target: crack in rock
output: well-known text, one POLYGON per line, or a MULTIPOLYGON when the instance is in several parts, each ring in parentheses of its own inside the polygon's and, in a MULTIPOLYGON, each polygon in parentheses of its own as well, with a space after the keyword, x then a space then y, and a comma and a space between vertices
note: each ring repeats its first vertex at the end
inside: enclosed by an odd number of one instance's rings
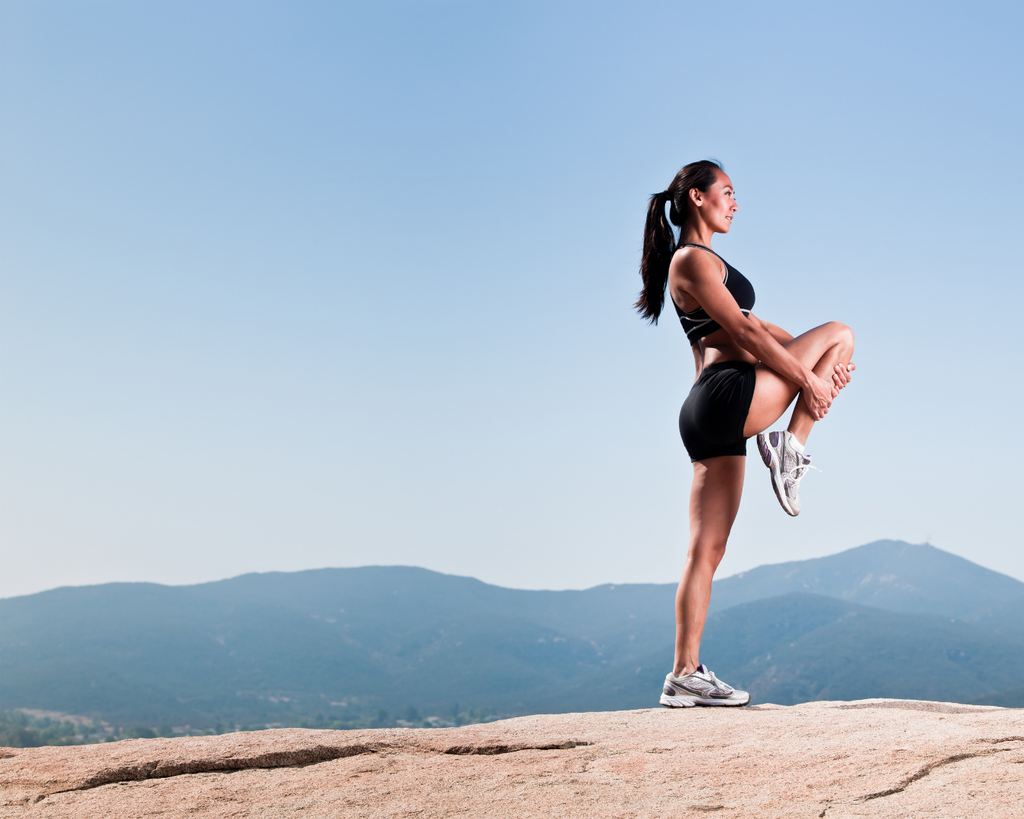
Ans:
POLYGON ((314 746, 293 751, 272 752, 249 757, 232 757, 220 759, 202 759, 169 762, 156 761, 104 769, 75 787, 50 792, 54 794, 88 790, 110 784, 166 778, 182 775, 222 772, 232 772, 251 769, 269 769, 289 767, 301 767, 358 755, 377 753, 381 747, 364 744, 354 744, 345 746, 314 746))
MULTIPOLYGON (((88 790, 112 784, 168 778, 177 776, 210 773, 230 773, 239 771, 293 767, 303 767, 355 756, 396 750, 391 743, 357 744, 341 746, 318 745, 291 751, 273 752, 244 757, 211 758, 173 761, 157 760, 118 766, 102 770, 73 786, 38 795, 33 801, 38 802, 50 795, 88 790)), ((442 749, 432 749, 409 747, 404 750, 457 755, 496 755, 531 750, 566 750, 594 744, 587 741, 570 740, 561 742, 544 744, 495 744, 450 746, 442 749)))
MULTIPOLYGON (((1015 749, 1011 748, 995 748, 974 752, 966 752, 953 755, 928 764, 896 786, 885 790, 860 797, 857 801, 864 802, 897 794, 902 792, 913 783, 925 777, 938 768, 969 759, 991 755, 1015 749)), ((997 740, 984 740, 988 742, 999 743, 1016 740, 1019 738, 1010 738, 997 740)))
POLYGON ((442 753, 450 755, 496 755, 531 750, 565 750, 592 745, 593 742, 570 740, 565 742, 540 745, 519 744, 511 745, 502 744, 482 745, 470 745, 452 746, 445 749, 442 753))

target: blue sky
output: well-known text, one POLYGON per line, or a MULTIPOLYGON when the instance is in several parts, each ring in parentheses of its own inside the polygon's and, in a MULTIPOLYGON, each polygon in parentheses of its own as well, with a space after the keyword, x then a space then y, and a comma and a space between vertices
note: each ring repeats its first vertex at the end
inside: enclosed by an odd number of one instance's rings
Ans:
POLYGON ((758 315, 797 333, 834 318, 856 330, 858 375, 807 445, 822 470, 803 482, 803 514, 791 520, 778 507, 760 459, 750 458, 744 501, 721 573, 827 554, 883 537, 925 541, 1024 580, 1018 513, 1024 493, 1018 448, 1022 393, 1015 360, 1023 285, 1017 236, 1023 213, 1021 6, 979 3, 540 3, 80 2, 0 4, 0 373, 2 596, 66 585, 131 580, 186 584, 257 571, 406 563, 522 588, 581 588, 604 582, 674 582, 683 564, 690 471, 675 421, 694 374, 691 355, 675 321, 648 328, 632 312, 646 200, 690 160, 716 156, 732 176, 741 206, 732 231, 714 247, 755 283, 758 315))

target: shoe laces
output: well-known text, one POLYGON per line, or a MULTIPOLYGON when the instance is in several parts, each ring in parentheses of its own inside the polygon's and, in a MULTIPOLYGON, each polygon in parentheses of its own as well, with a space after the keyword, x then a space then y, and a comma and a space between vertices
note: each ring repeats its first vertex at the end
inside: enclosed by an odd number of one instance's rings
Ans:
POLYGON ((791 483, 794 490, 798 488, 799 484, 805 476, 809 468, 822 473, 824 471, 810 463, 810 459, 805 456, 805 462, 797 465, 790 469, 786 474, 791 483))
POLYGON ((729 692, 733 691, 732 687, 720 681, 713 672, 705 667, 706 675, 716 688, 725 692, 729 692))

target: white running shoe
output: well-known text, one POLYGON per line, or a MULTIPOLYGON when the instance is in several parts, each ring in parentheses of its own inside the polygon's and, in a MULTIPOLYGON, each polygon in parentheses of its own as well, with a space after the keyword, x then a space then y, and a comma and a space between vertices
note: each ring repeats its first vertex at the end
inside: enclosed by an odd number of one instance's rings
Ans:
POLYGON ((770 469, 773 488, 782 507, 790 516, 796 516, 800 513, 799 486, 808 469, 819 470, 811 465, 809 456, 805 456, 792 446, 793 436, 789 431, 773 432, 757 434, 757 446, 765 465, 770 469))
POLYGON ((714 674, 702 663, 693 673, 676 678, 671 672, 666 676, 660 701, 661 705, 669 707, 693 707, 697 705, 714 706, 742 706, 749 703, 750 697, 747 692, 736 690, 716 678, 714 674))

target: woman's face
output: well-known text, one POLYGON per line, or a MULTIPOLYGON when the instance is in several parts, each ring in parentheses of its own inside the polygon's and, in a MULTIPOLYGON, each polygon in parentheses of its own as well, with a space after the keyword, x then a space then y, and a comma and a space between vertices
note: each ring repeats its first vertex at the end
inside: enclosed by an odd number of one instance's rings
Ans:
POLYGON ((717 180, 707 191, 691 190, 691 196, 703 221, 716 233, 729 233, 733 217, 738 208, 736 203, 734 190, 730 179, 724 172, 718 171, 717 180))

